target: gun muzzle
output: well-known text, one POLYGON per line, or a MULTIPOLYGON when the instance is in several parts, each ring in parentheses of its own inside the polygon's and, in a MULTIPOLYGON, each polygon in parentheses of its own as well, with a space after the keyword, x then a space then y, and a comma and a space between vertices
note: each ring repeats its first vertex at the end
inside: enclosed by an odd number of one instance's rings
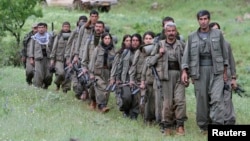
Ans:
POLYGON ((112 92, 114 92, 116 88, 116 84, 113 84, 112 88, 111 89, 112 92))
POLYGON ((85 73, 81 72, 77 75, 78 78, 82 76, 82 75, 85 73))
POLYGON ((111 91, 109 90, 113 87, 112 86, 110 83, 105 89, 107 91, 111 91))
POLYGON ((132 92, 132 96, 133 95, 137 94, 140 90, 140 88, 136 88, 138 89, 134 89, 132 92))

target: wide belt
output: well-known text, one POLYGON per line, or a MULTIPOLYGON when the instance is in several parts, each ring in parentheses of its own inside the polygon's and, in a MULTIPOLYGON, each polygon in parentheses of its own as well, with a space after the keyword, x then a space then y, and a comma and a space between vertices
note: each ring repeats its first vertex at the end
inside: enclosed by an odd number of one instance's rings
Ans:
POLYGON ((176 61, 168 61, 168 70, 180 70, 180 67, 178 62, 176 61))
POLYGON ((200 66, 213 66, 212 58, 211 54, 200 54, 200 66))
POLYGON ((213 64, 212 60, 200 60, 200 66, 213 66, 213 64))

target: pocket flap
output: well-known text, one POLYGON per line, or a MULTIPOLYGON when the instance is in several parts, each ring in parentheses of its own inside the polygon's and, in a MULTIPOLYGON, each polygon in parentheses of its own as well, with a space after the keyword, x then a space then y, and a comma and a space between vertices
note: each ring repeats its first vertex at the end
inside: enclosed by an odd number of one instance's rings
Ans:
POLYGON ((216 57, 216 62, 223 62, 223 58, 222 57, 218 57, 217 59, 216 57))

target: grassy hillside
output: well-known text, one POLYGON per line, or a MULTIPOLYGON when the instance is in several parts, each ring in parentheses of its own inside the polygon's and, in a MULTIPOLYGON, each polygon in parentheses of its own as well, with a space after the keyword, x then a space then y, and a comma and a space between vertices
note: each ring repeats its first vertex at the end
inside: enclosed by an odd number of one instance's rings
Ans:
MULTIPOLYGON (((203 141, 208 139, 200 134, 195 122, 195 101, 192 84, 186 91, 188 120, 186 123, 186 137, 165 137, 159 131, 158 126, 145 126, 142 122, 141 116, 137 121, 132 121, 123 118, 121 113, 117 109, 114 99, 113 93, 108 106, 112 108, 110 112, 106 114, 101 114, 94 111, 90 111, 86 103, 75 99, 72 91, 66 94, 54 91, 56 87, 53 83, 48 90, 37 89, 31 86, 27 86, 25 82, 25 73, 23 68, 6 67, 0 69, 0 132, 0 140, 11 141, 67 141, 71 138, 77 138, 81 141, 161 141, 165 140, 172 141, 203 141)), ((100 20, 102 20, 111 27, 111 33, 117 35, 119 42, 116 48, 120 47, 122 36, 127 33, 132 34, 137 32, 142 34, 149 29, 157 33, 161 30, 161 19, 166 16, 172 16, 177 24, 179 32, 186 38, 189 33, 197 29, 198 25, 196 18, 196 13, 202 9, 208 9, 211 13, 211 21, 216 21, 220 23, 225 34, 226 39, 231 43, 237 65, 238 81, 249 94, 250 75, 250 65, 249 40, 249 36, 250 30, 249 26, 250 20, 246 20, 242 22, 235 22, 236 16, 243 16, 246 12, 250 11, 249 2, 248 0, 182 0, 155 0, 159 6, 157 9, 151 9, 152 0, 120 0, 118 5, 113 6, 109 13, 100 13, 100 20)), ((86 11, 72 11, 62 8, 55 8, 49 7, 44 9, 44 17, 40 18, 30 17, 25 24, 23 33, 29 32, 32 23, 43 21, 49 24, 54 23, 56 32, 60 30, 61 23, 68 20, 72 25, 72 30, 75 26, 76 21, 80 15, 90 15, 86 11)), ((233 100, 235 107, 237 118, 237 124, 250 124, 249 120, 250 114, 248 107, 250 103, 249 98, 233 95, 233 100)), ((11 42, 12 38, 7 36, 2 42, 11 42)))

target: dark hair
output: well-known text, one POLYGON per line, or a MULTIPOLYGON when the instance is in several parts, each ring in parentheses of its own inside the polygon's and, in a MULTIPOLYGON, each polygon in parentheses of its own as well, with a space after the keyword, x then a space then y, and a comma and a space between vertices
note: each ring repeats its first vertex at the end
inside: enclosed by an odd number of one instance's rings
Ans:
POLYGON ((202 16, 203 16, 207 15, 209 20, 210 18, 210 14, 208 10, 202 10, 198 12, 197 15, 197 19, 198 19, 202 16))
POLYGON ((42 22, 41 22, 37 24, 37 28, 39 26, 41 26, 47 27, 47 24, 42 22))
POLYGON ((112 45, 109 47, 114 47, 113 42, 113 38, 111 34, 107 32, 104 32, 101 36, 101 45, 104 46, 105 46, 104 41, 103 39, 107 36, 109 36, 111 40, 110 44, 108 45, 112 45))
POLYGON ((88 19, 87 17, 83 15, 84 16, 80 16, 76 24, 76 26, 79 26, 80 21, 83 20, 83 23, 85 23, 89 20, 88 19))
POLYGON ((69 25, 71 24, 67 21, 63 22, 62 26, 67 25, 71 26, 69 25))
POLYGON ((105 29, 105 23, 102 21, 97 21, 96 24, 102 24, 105 29))
POLYGON ((121 54, 125 48, 124 40, 125 41, 129 36, 132 40, 132 36, 128 34, 125 34, 123 37, 121 45, 121 47, 117 52, 117 53, 121 54))
POLYGON ((219 23, 215 22, 211 22, 209 25, 210 28, 214 27, 216 24, 218 27, 219 30, 220 28, 220 27, 219 23))
POLYGON ((138 38, 140 45, 142 44, 142 38, 140 34, 136 33, 132 35, 131 38, 132 39, 134 37, 138 38))
POLYGON ((168 16, 164 18, 163 17, 162 23, 162 27, 164 27, 164 23, 167 21, 170 21, 175 22, 173 18, 168 16))
POLYGON ((85 22, 87 22, 88 19, 87 16, 83 15, 79 17, 78 21, 83 20, 85 22))
POLYGON ((142 39, 143 38, 144 39, 146 35, 150 35, 153 39, 155 37, 155 33, 151 31, 146 31, 143 35, 142 39))
POLYGON ((99 15, 98 11, 94 10, 93 9, 90 13, 90 15, 99 15))
POLYGON ((101 36, 102 41, 106 36, 110 36, 110 37, 112 41, 112 35, 109 33, 108 32, 104 32, 101 36))

